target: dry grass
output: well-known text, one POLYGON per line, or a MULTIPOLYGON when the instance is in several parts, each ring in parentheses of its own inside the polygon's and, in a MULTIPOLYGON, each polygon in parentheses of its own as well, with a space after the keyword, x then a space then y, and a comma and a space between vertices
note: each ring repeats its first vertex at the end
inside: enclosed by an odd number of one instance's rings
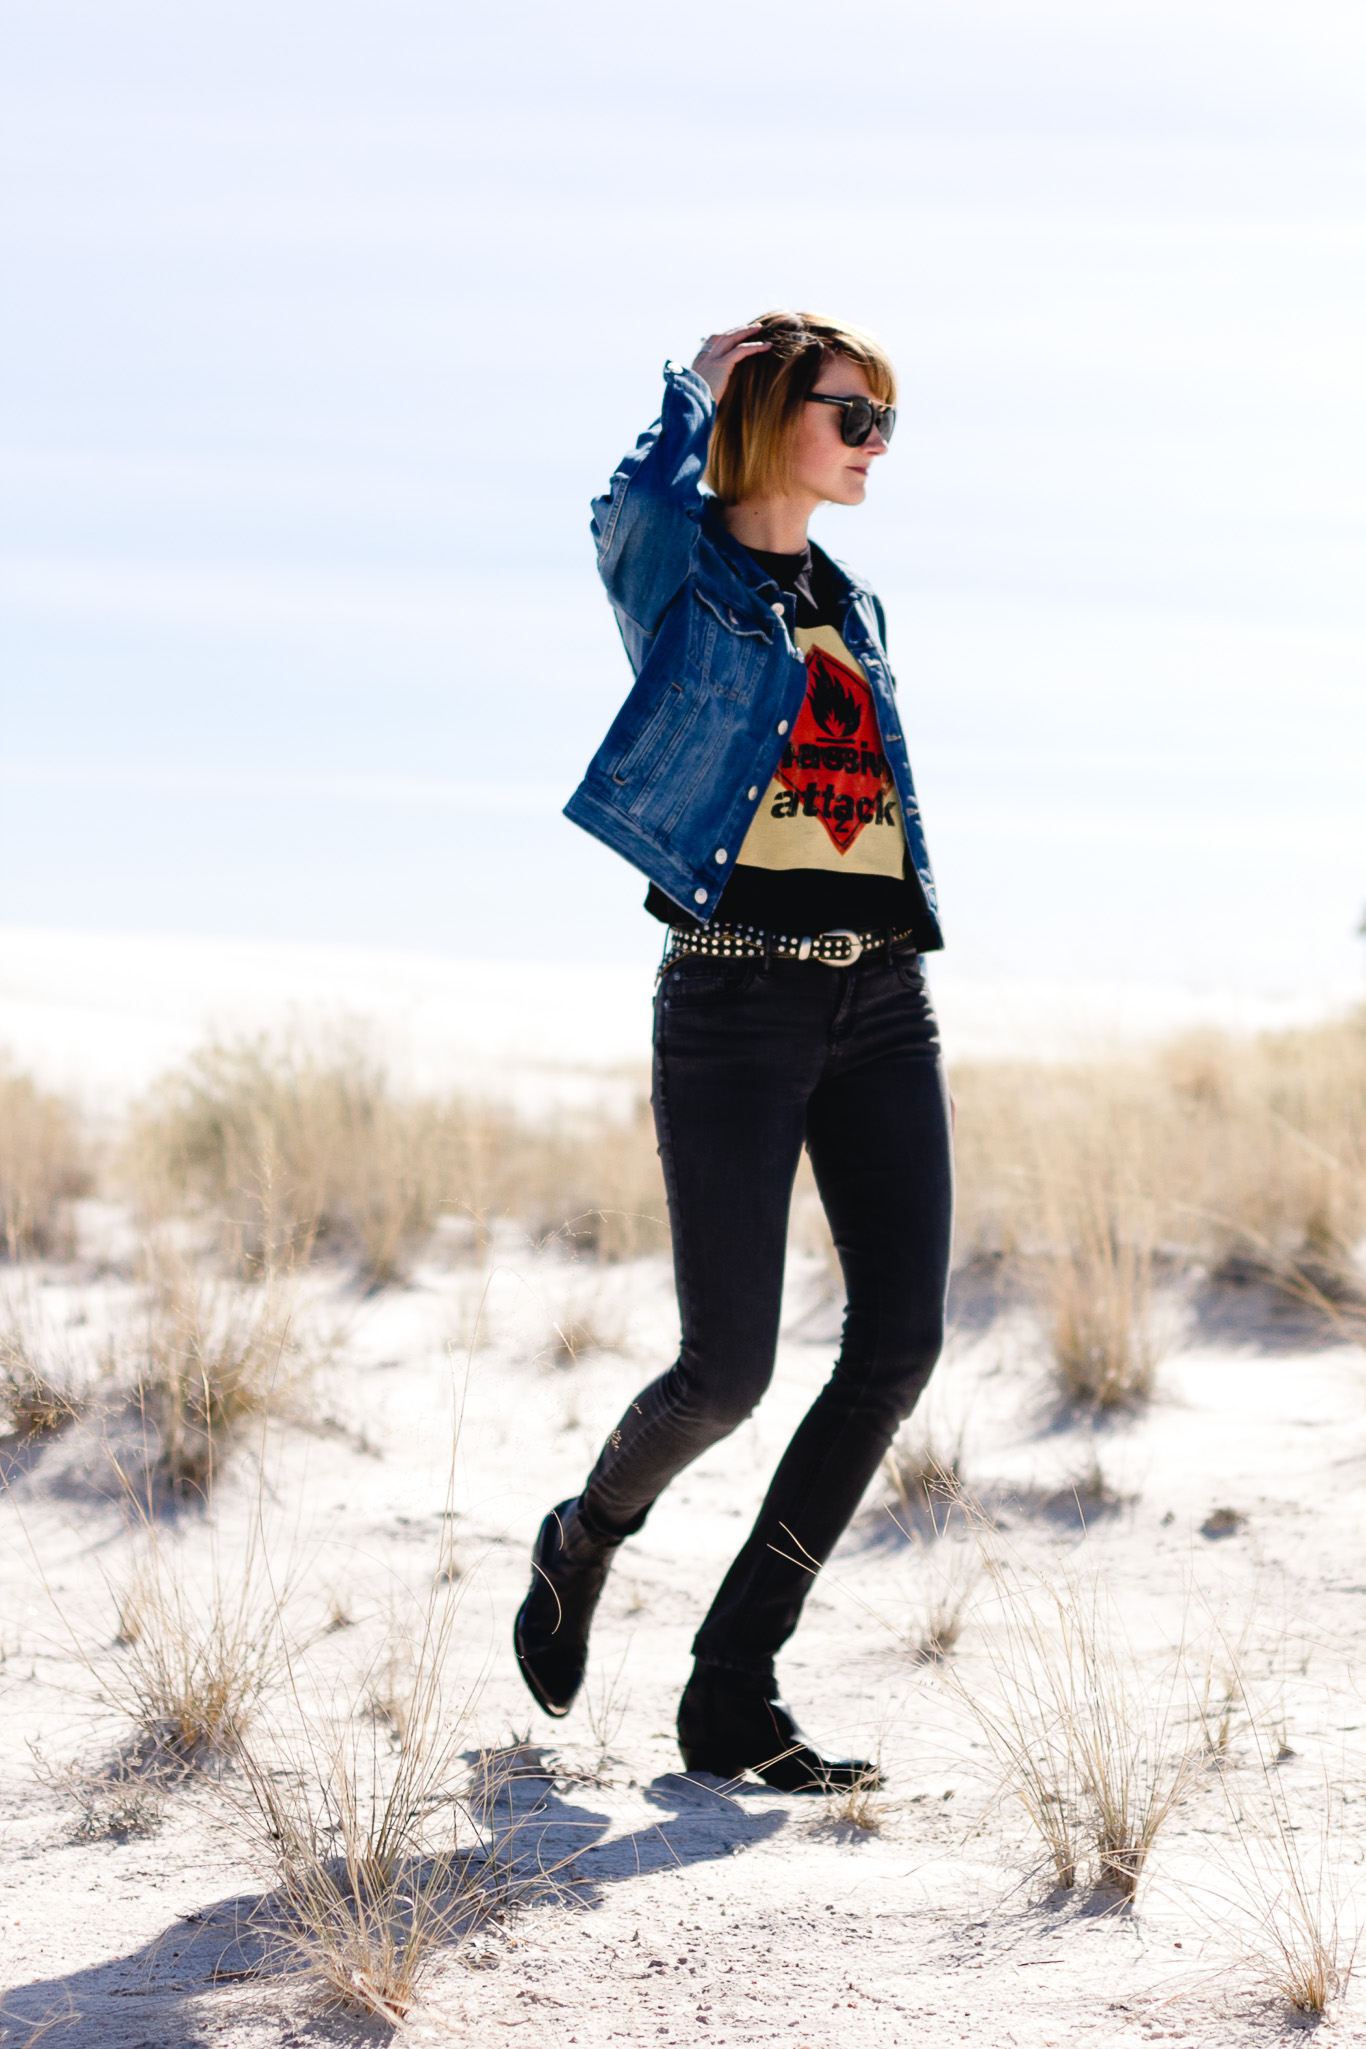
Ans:
POLYGON ((615 1756, 613 1748, 618 1739, 630 1705, 630 1694, 622 1681, 628 1652, 624 1651, 615 1671, 609 1676, 605 1673, 585 1689, 586 1715, 596 1754, 596 1762, 590 1777, 594 1783, 609 1784, 607 1775, 609 1766, 622 1764, 623 1760, 615 1756))
POLYGON ((91 1143, 74 1108, 61 1098, 40 1089, 33 1080, 0 1062, 0 1244, 11 1261, 24 1255, 61 1256, 69 1251, 71 1240, 69 1206, 73 1199, 87 1192, 94 1180, 91 1143))
POLYGON ((0 1284, 0 1417, 11 1432, 24 1437, 55 1433, 82 1414, 111 1365, 98 1328, 61 1290, 46 1290, 39 1267, 27 1264, 0 1284))
POLYGON ((606 1291, 599 1273, 579 1267, 572 1269, 548 1309, 552 1333, 548 1362, 557 1367, 570 1367, 593 1353, 623 1351, 627 1341, 626 1321, 621 1301, 606 1291))
POLYGON ((128 1718, 136 1733, 132 1759, 142 1777, 208 1763, 234 1752, 267 1690, 282 1670, 289 1593, 272 1581, 259 1537, 249 1538, 243 1550, 225 1553, 214 1540, 206 1547, 185 1537, 171 1537, 148 1521, 143 1529, 141 1555, 127 1583, 113 1590, 117 1617, 114 1661, 85 1659, 103 1698, 128 1718))
MULTIPOLYGON (((1063 1396, 1081 1405, 1123 1408, 1147 1397, 1160 1347, 1153 1325, 1154 1281, 1182 1266, 1260 1275, 1347 1329, 1366 1329, 1366 1021, 1355 1019, 1256 1040, 1191 1034, 1148 1055, 1054 1063, 969 1063, 958 1069, 959 1258, 1004 1258, 1037 1305, 1063 1396)), ((208 1044, 160 1084, 132 1120, 122 1168, 146 1216, 191 1212, 212 1220, 226 1248, 251 1272, 300 1265, 318 1248, 353 1262, 376 1284, 404 1274, 442 1218, 484 1259, 501 1222, 607 1261, 661 1249, 669 1239, 649 1108, 641 1096, 628 1116, 564 1111, 534 1123, 488 1103, 398 1090, 365 1029, 353 1028, 208 1044)), ((10 1253, 63 1249, 70 1198, 92 1182, 87 1149, 72 1111, 21 1076, 0 1075, 0 1229, 10 1253)), ((839 1286, 828 1234, 805 1173, 793 1210, 794 1240, 820 1252, 839 1286)))
POLYGON ((1319 1833, 1316 1858, 1307 1858, 1282 1802, 1275 1803, 1271 1839, 1274 1882, 1262 1889, 1266 1908, 1257 1927, 1258 1946, 1245 1954, 1258 1965, 1264 1980, 1302 2014, 1323 2016, 1337 1997, 1345 1993, 1354 1967, 1359 1932, 1344 1925, 1331 1866, 1337 1863, 1329 1829, 1319 1833))
POLYGON ((177 1495, 208 1495, 217 1471, 244 1424, 261 1416, 282 1397, 302 1369, 302 1358, 291 1333, 296 1299, 289 1283, 270 1273, 255 1285, 241 1285, 204 1275, 183 1258, 153 1249, 142 1307, 125 1335, 123 1368, 131 1375, 135 1402, 156 1444, 150 1470, 177 1495))
POLYGON ((1122 1494, 1106 1472, 1097 1450, 1093 1448, 1074 1473, 1060 1486, 1036 1499, 1045 1510, 1070 1512, 1084 1525, 1111 1514, 1127 1505, 1132 1498, 1122 1494))
POLYGON ((359 1686, 358 1701, 328 1715, 307 1706, 297 1671, 291 1669, 284 1714, 238 1748, 247 1797, 241 1811, 249 1837, 273 1862, 276 1880, 275 1959, 280 1966, 312 1979, 330 2000, 396 2027, 413 2011, 421 1981, 438 1955, 470 1936, 481 1918, 486 1898, 478 1832, 456 1798, 469 1699, 453 1699, 447 1674, 457 1601, 449 1586, 437 1582, 415 1633, 391 1635, 359 1686))
POLYGON ((275 1270, 304 1262, 322 1242, 355 1258, 378 1283, 396 1276, 411 1245, 430 1231, 443 1197, 443 1171, 462 1138, 469 1140, 468 1184, 478 1205, 483 1161, 482 1131, 454 1132, 430 1103, 397 1099, 380 1061, 359 1031, 305 1041, 295 1038, 210 1042, 160 1084, 134 1120, 129 1160, 144 1206, 156 1213, 195 1201, 213 1215, 228 1246, 249 1270, 275 1270))
POLYGON ((885 1818, 885 1803, 877 1797, 882 1784, 881 1766, 875 1762, 872 1769, 858 1777, 852 1785, 838 1794, 829 1796, 822 1822, 870 1835, 880 1834, 885 1818))
POLYGON ((1152 1208, 1097 1173, 1071 1185, 1054 1186, 1049 1190, 1048 1248, 1040 1263, 1038 1290, 1058 1387, 1068 1404, 1108 1411, 1139 1405, 1151 1395, 1156 1361, 1152 1331, 1152 1208))
POLYGON ((166 1817, 166 1789, 145 1771, 140 1755, 117 1757, 93 1768, 78 1758, 64 1765, 51 1765, 36 1744, 31 1747, 36 1778, 74 1806, 78 1817, 73 1835, 81 1843, 147 1837, 157 1832, 166 1817))
POLYGON ((1345 1327, 1366 1328, 1366 1281, 1359 1255, 1366 1224, 1366 1017, 1246 1041, 1216 1034, 1187 1035, 1148 1056, 1067 1064, 982 1063, 958 1068, 959 1257, 1002 1256, 1020 1272, 1041 1313, 1061 1392, 1070 1401, 1102 1408, 1132 1406, 1150 1393, 1158 1349, 1152 1319, 1154 1276, 1177 1266, 1260 1275, 1345 1327))
POLYGON ((981 1559, 975 1544, 921 1545, 915 1568, 920 1593, 911 1626, 901 1640, 918 1663, 940 1664, 951 1655, 959 1642, 982 1577, 981 1559))
POLYGON ((229 1249, 252 1271, 301 1264, 319 1247, 353 1259, 376 1286, 402 1275, 443 1214, 465 1221, 482 1260, 499 1218, 515 1217, 538 1243, 556 1237, 609 1259, 634 1255, 665 1243, 663 1192, 647 1110, 641 1104, 627 1121, 564 1119, 552 1129, 527 1127, 505 1111, 475 1101, 400 1093, 365 1033, 357 1028, 307 1042, 295 1039, 212 1042, 161 1084, 135 1118, 125 1164, 145 1210, 155 1215, 194 1205, 214 1218, 229 1249))
POLYGON ((937 1527, 944 1521, 964 1487, 962 1437, 951 1444, 939 1442, 922 1424, 914 1423, 899 1433, 885 1456, 883 1467, 894 1515, 899 1508, 903 1516, 920 1520, 927 1518, 937 1527))
POLYGON ((1322 1804, 1315 1809, 1293 1803, 1280 1776, 1262 1757, 1259 1787, 1224 1788, 1232 1841, 1222 1854, 1228 1889, 1193 1902, 1215 1940, 1240 1971, 1312 2020, 1321 2019, 1348 1990, 1363 1927, 1359 1887, 1354 1896, 1350 1874, 1359 1863, 1359 1850, 1348 1829, 1343 1797, 1325 1783, 1322 1804))
POLYGON ((959 1676, 950 1679, 959 1699, 971 1713, 1002 1772, 1004 1784, 1042 1838, 1058 1886, 1074 1887, 1089 1858, 1096 1883, 1132 1899, 1160 1830, 1204 1766, 1204 1749, 1192 1732, 1184 1654, 1174 1651, 1153 1670, 1134 1653, 1107 1592, 1098 1580, 1066 1579, 1056 1583, 989 1554, 983 1560, 997 1597, 995 1614, 979 1628, 989 1680, 959 1676))
POLYGON ((21 1302, 10 1297, 0 1310, 0 1411, 9 1430, 23 1436, 56 1431, 75 1419, 86 1400, 86 1375, 31 1297, 21 1302))

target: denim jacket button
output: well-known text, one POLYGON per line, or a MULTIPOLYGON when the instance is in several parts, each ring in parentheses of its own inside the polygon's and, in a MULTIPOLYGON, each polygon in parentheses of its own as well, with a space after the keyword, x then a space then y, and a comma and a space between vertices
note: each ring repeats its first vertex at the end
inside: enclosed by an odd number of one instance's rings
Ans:
POLYGON ((726 848, 721 848, 716 851, 715 858, 716 862, 720 865, 724 865, 728 857, 726 848))
POLYGON ((751 786, 748 791, 748 800, 752 802, 757 800, 759 793, 758 786, 751 786))
POLYGON ((779 601, 772 602, 771 608, 775 615, 782 619, 785 615, 784 605, 779 601))
POLYGON ((789 729, 789 725, 786 719, 778 722, 776 730, 780 736, 785 735, 789 729))
POLYGON ((706 904, 708 893, 704 888, 697 888, 694 893, 694 900, 699 904, 706 904))

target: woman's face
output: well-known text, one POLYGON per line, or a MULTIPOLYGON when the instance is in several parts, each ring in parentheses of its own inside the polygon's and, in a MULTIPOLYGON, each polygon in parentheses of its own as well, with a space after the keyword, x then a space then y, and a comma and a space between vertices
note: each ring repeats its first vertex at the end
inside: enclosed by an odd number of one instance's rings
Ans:
MULTIPOLYGON (((886 453, 888 444, 875 427, 863 445, 850 448, 840 438, 844 415, 838 407, 807 402, 794 431, 792 443, 793 488, 818 500, 852 506, 864 502, 871 463, 886 453)), ((863 368, 843 358, 831 358, 823 368, 812 390, 839 397, 876 399, 863 368)))

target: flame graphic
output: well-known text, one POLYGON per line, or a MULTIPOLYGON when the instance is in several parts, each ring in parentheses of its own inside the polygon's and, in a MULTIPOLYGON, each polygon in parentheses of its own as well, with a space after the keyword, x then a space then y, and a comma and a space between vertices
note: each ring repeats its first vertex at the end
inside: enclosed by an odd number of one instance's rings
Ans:
POLYGON ((811 711, 819 727, 829 736, 849 739, 858 729, 861 718, 861 707, 856 697, 841 681, 822 656, 816 663, 809 696, 811 711))

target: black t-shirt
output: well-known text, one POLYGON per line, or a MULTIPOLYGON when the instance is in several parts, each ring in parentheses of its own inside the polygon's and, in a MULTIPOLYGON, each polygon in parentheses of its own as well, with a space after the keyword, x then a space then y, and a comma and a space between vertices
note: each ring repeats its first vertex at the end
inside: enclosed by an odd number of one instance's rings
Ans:
MULTIPOLYGON (((899 826, 899 806, 881 753, 874 704, 865 684, 840 662, 813 646, 808 654, 809 697, 780 764, 779 777, 761 802, 778 819, 804 812, 807 819, 824 817, 825 831, 818 833, 820 866, 764 866, 738 861, 714 911, 713 924, 741 924, 797 936, 835 929, 906 930, 930 936, 924 898, 908 856, 903 853, 900 873, 839 872, 839 862, 865 830, 899 826), (854 787, 877 791, 876 797, 835 796, 835 783, 800 779, 813 763, 819 779, 821 761, 856 759, 856 750, 827 744, 844 737, 852 722, 859 741, 864 781, 854 787), (800 744, 804 728, 811 725, 813 704, 818 722, 812 729, 825 745, 800 744)), ((838 592, 825 559, 808 546, 797 556, 747 551, 780 589, 796 598, 795 630, 826 627, 837 637, 841 623, 838 592)), ((701 922, 652 883, 644 907, 664 923, 685 927, 701 922)))

